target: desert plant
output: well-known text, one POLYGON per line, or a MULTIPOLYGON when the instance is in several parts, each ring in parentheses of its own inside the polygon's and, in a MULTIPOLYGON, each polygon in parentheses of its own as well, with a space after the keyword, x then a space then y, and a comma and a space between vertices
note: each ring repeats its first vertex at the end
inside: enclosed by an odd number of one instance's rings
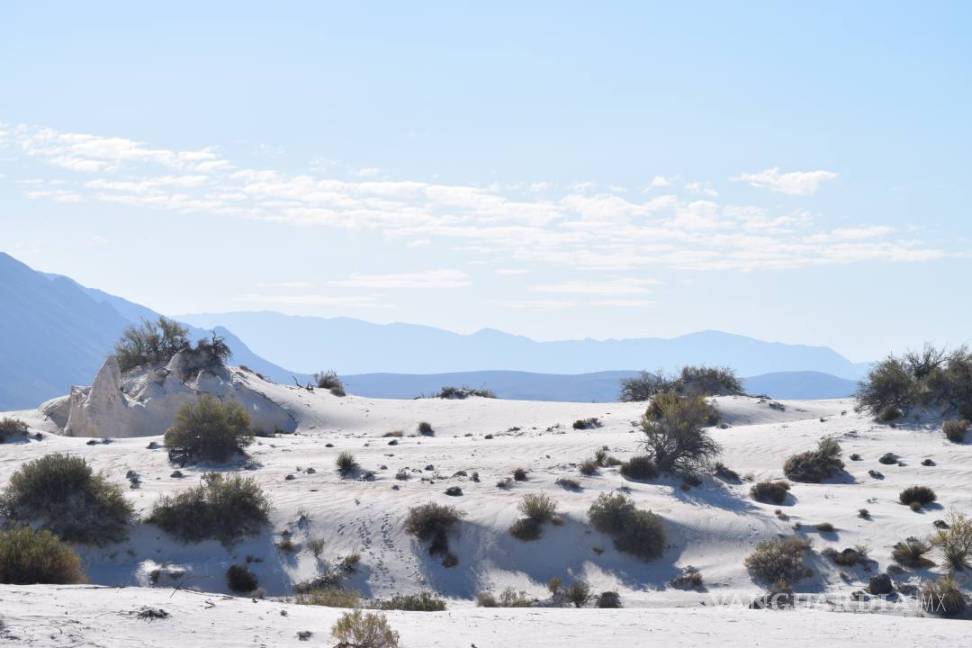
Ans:
POLYGON ((842 469, 844 465, 840 458, 841 450, 839 443, 833 437, 825 437, 819 441, 817 449, 808 451, 791 456, 785 462, 783 468, 785 474, 789 479, 794 481, 818 483, 827 479, 842 469))
POLYGON ((433 428, 430 423, 423 421, 418 424, 417 429, 418 433, 423 436, 434 436, 435 433, 433 428))
POLYGON ((226 576, 227 587, 234 593, 249 593, 257 589, 259 583, 257 578, 247 566, 234 564, 227 569, 226 576))
POLYGON ((621 608, 622 606, 620 595, 616 592, 612 591, 606 591, 597 596, 595 604, 597 608, 621 608))
POLYGON ((803 578, 813 574, 804 563, 804 557, 809 548, 809 544, 806 540, 793 536, 785 538, 776 538, 760 542, 755 549, 745 560, 745 565, 756 579, 771 584, 780 582, 792 584, 803 578))
POLYGON ((782 504, 786 499, 791 485, 785 481, 780 480, 778 481, 767 481, 759 482, 753 485, 750 490, 750 495, 754 500, 765 503, 782 504))
POLYGON ((360 604, 360 598, 357 592, 342 587, 336 584, 330 584, 321 586, 302 589, 297 595, 296 600, 297 604, 339 608, 357 608, 360 604))
POLYGON ((937 496, 932 489, 924 486, 913 486, 905 489, 899 494, 899 501, 903 504, 908 506, 913 510, 917 511, 936 500, 937 496))
POLYGON ((582 487, 580 483, 576 480, 571 478, 558 478, 555 483, 566 490, 573 491, 581 491, 582 487))
POLYGON ((0 444, 11 439, 27 437, 29 431, 29 426, 21 420, 8 417, 0 418, 0 444))
POLYGON ((336 458, 335 462, 339 472, 342 476, 346 476, 350 475, 359 469, 359 465, 353 454, 349 451, 342 451, 336 458))
POLYGON ((901 358, 890 356, 876 366, 862 383, 857 395, 860 405, 875 414, 879 421, 887 422, 902 415, 915 407, 936 407, 944 411, 956 411, 964 418, 972 418, 972 354, 965 347, 949 352, 927 345, 920 351, 907 353, 901 358))
POLYGON ((638 510, 630 499, 620 493, 600 495, 587 512, 592 525, 595 529, 613 537, 616 548, 620 551, 631 553, 645 560, 651 560, 658 557, 664 551, 666 536, 660 517, 649 511, 638 510))
POLYGON ((950 576, 946 576, 934 581, 929 581, 923 584, 920 597, 922 606, 925 611, 947 617, 957 616, 965 609, 966 603, 961 591, 955 579, 950 576))
POLYGON ((556 514, 557 504, 552 498, 544 494, 529 494, 524 495, 518 507, 521 513, 528 518, 543 523, 551 521, 556 514))
POLYGON ((673 382, 659 372, 653 373, 643 371, 637 377, 621 379, 621 392, 619 398, 622 402, 637 402, 648 401, 657 394, 673 390, 673 382))
POLYGON ((682 395, 689 396, 711 396, 734 395, 743 393, 742 384, 732 369, 725 367, 687 366, 682 368, 679 376, 676 381, 675 390, 682 395))
POLYGON ((703 428, 713 422, 714 409, 701 396, 683 397, 671 392, 656 395, 641 421, 642 430, 646 437, 645 442, 649 455, 659 470, 665 472, 677 469, 691 471, 703 465, 720 451, 719 446, 703 428))
POLYGON ((208 473, 203 476, 201 485, 186 490, 173 496, 163 496, 155 506, 147 520, 185 542, 197 542, 212 538, 228 544, 244 536, 257 534, 268 521, 270 502, 254 479, 235 475, 227 477, 217 473, 208 473))
POLYGON ((586 460, 580 464, 579 469, 582 475, 587 476, 592 476, 597 474, 599 465, 596 461, 592 460, 586 460))
POLYGON ((314 377, 317 388, 328 390, 332 395, 343 398, 346 394, 345 388, 342 381, 336 372, 332 370, 316 373, 314 377))
POLYGON ((486 607, 490 608, 503 607, 521 608, 524 607, 532 607, 533 601, 526 596, 525 592, 515 590, 511 586, 502 591, 499 598, 489 592, 482 592, 476 595, 477 607, 486 607))
POLYGON ((696 567, 690 566, 686 566, 679 575, 673 578, 669 581, 669 585, 678 589, 689 590, 704 590, 704 582, 702 574, 696 567))
POLYGON ((538 539, 542 536, 543 528, 543 523, 529 517, 517 519, 510 527, 509 532, 512 536, 522 541, 533 541, 538 539))
POLYGON ((204 394, 193 403, 187 403, 177 412, 174 424, 164 434, 164 443, 171 455, 189 461, 204 461, 223 462, 240 453, 253 441, 254 434, 250 427, 250 419, 245 409, 235 401, 222 402, 212 395, 204 394))
POLYGON ((176 322, 161 316, 157 322, 143 319, 141 325, 128 327, 123 333, 121 338, 115 345, 114 354, 119 365, 120 371, 124 372, 141 365, 160 362, 167 362, 180 351, 189 348, 187 329, 176 322))
POLYGON ((405 523, 406 532, 417 537, 420 542, 428 543, 428 551, 430 555, 442 554, 448 558, 448 535, 461 520, 464 514, 451 506, 445 506, 433 503, 410 508, 405 523))
POLYGON ((949 567, 953 570, 963 570, 969 567, 969 558, 972 553, 972 519, 960 513, 951 513, 948 518, 946 527, 938 529, 936 533, 931 539, 931 543, 941 551, 949 567))
POLYGON ((650 456, 646 455, 635 456, 620 465, 620 473, 626 478, 630 480, 645 481, 653 479, 658 476, 658 470, 654 462, 650 456))
POLYGON ((528 478, 526 469, 520 468, 516 468, 513 472, 513 479, 516 481, 526 481, 528 478))
POLYGON ((396 595, 390 599, 379 602, 378 607, 383 610, 424 611, 432 612, 437 611, 442 611, 446 609, 446 601, 433 593, 424 591, 416 594, 396 595))
POLYGON ((591 418, 575 420, 571 427, 576 430, 584 430, 600 428, 603 425, 598 418, 592 416, 591 418))
POLYGON ((892 550, 892 558, 898 563, 905 566, 913 568, 922 568, 930 566, 934 564, 931 560, 925 558, 925 554, 931 551, 932 547, 931 545, 915 537, 908 537, 906 540, 896 543, 892 550))
POLYGON ((433 397, 445 399, 465 399, 472 396, 495 399, 496 395, 493 391, 485 388, 479 388, 446 386, 441 388, 433 397))
POLYGON ((332 635, 338 642, 338 648, 397 648, 399 636, 390 626, 385 616, 379 613, 363 613, 359 610, 343 614, 332 628, 332 635))
POLYGON ((944 422, 942 427, 945 435, 948 440, 954 443, 963 443, 970 425, 969 421, 964 419, 948 420, 944 422))
POLYGON ((572 604, 577 608, 583 607, 591 597, 590 585, 586 582, 582 580, 574 580, 564 591, 564 597, 566 601, 572 604))
POLYGON ((82 571, 79 557, 70 547, 47 530, 36 531, 26 526, 6 531, 0 531, 0 583, 19 585, 42 584, 70 584, 84 582, 85 578, 82 571))
POLYGON ((26 525, 37 524, 69 542, 100 545, 124 540, 127 528, 134 511, 118 486, 110 483, 100 474, 95 474, 83 458, 54 452, 24 464, 11 476, 7 487, 0 498, 0 513, 10 521, 26 525))

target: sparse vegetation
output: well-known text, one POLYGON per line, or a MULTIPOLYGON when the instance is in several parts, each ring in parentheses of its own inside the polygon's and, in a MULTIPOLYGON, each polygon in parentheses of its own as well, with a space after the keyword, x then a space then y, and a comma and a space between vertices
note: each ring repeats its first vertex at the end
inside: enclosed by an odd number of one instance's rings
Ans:
POLYGON ((227 587, 234 593, 243 594, 250 593, 257 589, 259 583, 257 578, 247 566, 234 564, 227 569, 226 576, 227 587))
POLYGON ((592 416, 591 418, 575 420, 571 427, 576 430, 584 430, 600 428, 603 425, 598 418, 592 416))
POLYGON ((755 549, 745 560, 745 565, 757 580, 770 584, 782 582, 790 585, 812 574, 811 570, 805 565, 804 560, 805 555, 809 549, 809 544, 804 538, 792 537, 778 538, 760 542, 755 549))
POLYGON ((555 519, 556 511, 556 504, 553 499, 544 494, 528 494, 523 497, 518 507, 520 511, 525 517, 516 521, 509 529, 510 534, 523 541, 530 541, 538 539, 542 534, 542 528, 544 524, 555 519))
POLYGON ((21 420, 8 417, 0 418, 0 444, 9 440, 26 437, 29 432, 29 426, 21 420))
POLYGON ((946 527, 938 529, 930 542, 941 551, 949 568, 955 571, 969 569, 969 559, 972 554, 972 519, 960 513, 951 513, 948 518, 946 527))
POLYGON ((841 449, 839 444, 833 437, 826 437, 819 441, 817 449, 797 454, 788 458, 784 464, 783 469, 786 476, 793 481, 817 483, 824 481, 843 469, 845 463, 840 459, 841 449))
POLYGON ((564 591, 564 597, 566 601, 572 604, 577 608, 583 607, 591 597, 591 592, 590 585, 586 582, 582 580, 574 580, 564 591))
POLYGON ((947 439, 954 443, 963 443, 970 425, 969 421, 965 419, 960 419, 956 420, 948 420, 943 423, 943 431, 947 439))
POLYGON ((750 495, 754 500, 765 503, 782 504, 786 499, 791 485, 785 481, 780 480, 778 481, 767 481, 759 482, 753 485, 750 490, 750 495))
POLYGON ((360 604, 360 597, 357 592, 345 588, 335 583, 306 588, 298 592, 296 599, 298 604, 338 608, 357 608, 360 604))
POLYGON ((527 597, 526 593, 509 587, 502 592, 498 598, 490 592, 482 592, 478 594, 476 598, 478 607, 485 607, 489 608, 504 607, 517 608, 532 607, 533 601, 527 597))
POLYGON ((655 396, 650 407, 642 417, 641 428, 646 437, 645 442, 649 456, 653 460, 659 471, 666 472, 674 470, 692 471, 704 465, 721 450, 719 446, 703 428, 711 424, 716 416, 712 407, 700 396, 682 397, 672 392, 665 392, 655 396))
POLYGON ((101 474, 95 474, 83 458, 55 452, 24 464, 11 477, 8 485, 0 498, 0 513, 8 522, 29 525, 37 524, 69 542, 100 545, 123 540, 134 511, 118 486, 111 483, 101 474))
POLYGON ((645 455, 631 457, 628 461, 621 464, 620 473, 629 480, 642 481, 652 480, 658 476, 658 470, 654 462, 650 456, 645 455))
POLYGON ((418 433, 423 436, 434 436, 435 433, 433 428, 430 423, 423 421, 418 424, 417 429, 418 433))
POLYGON ((47 530, 34 531, 28 526, 0 532, 0 583, 19 585, 42 584, 65 584, 82 583, 85 579, 78 555, 67 545, 47 530))
POLYGON ((931 566, 935 564, 924 556, 931 551, 933 546, 915 537, 909 537, 905 540, 895 544, 892 550, 892 558, 898 563, 904 566, 912 568, 923 568, 931 566))
POLYGON ((520 468, 516 468, 513 472, 513 479, 520 482, 527 481, 528 478, 526 469, 520 468))
POLYGON ((586 460, 580 464, 579 469, 582 475, 587 476, 592 476, 597 474, 599 465, 596 461, 592 460, 586 460))
POLYGON ((670 581, 669 585, 678 589, 689 590, 695 590, 702 591, 704 588, 703 577, 700 571, 696 568, 692 566, 686 566, 681 573, 670 581))
POLYGON ((338 642, 338 648, 398 648, 399 634, 391 629, 385 616, 379 613, 362 613, 359 609, 345 614, 332 626, 332 635, 338 642))
POLYGON ((174 321, 161 316, 157 322, 143 320, 140 326, 131 326, 124 331, 120 340, 116 343, 114 352, 120 368, 124 372, 139 366, 156 363, 166 363, 180 351, 189 348, 188 333, 186 328, 174 321))
POLYGON ((352 474, 360 468, 358 463, 353 454, 349 451, 341 451, 335 461, 339 473, 343 476, 347 476, 352 474))
POLYGON ((573 491, 577 492, 582 490, 582 486, 577 480, 569 478, 558 478, 555 483, 566 490, 573 491))
POLYGON ((588 514, 591 523, 594 528, 613 537, 617 550, 631 553, 645 560, 651 560, 661 555, 666 543, 666 535, 660 517, 651 512, 637 509, 632 500, 620 493, 600 495, 589 509, 588 514))
POLYGON ((595 605, 599 608, 621 608, 622 606, 620 595, 616 592, 612 591, 604 591, 596 599, 595 605))
POLYGON ((903 504, 908 506, 913 510, 917 511, 936 500, 937 496, 932 489, 924 486, 913 486, 903 490, 899 495, 899 501, 903 504))
POLYGON ((946 576, 937 580, 925 582, 922 587, 921 594, 921 601, 923 609, 927 612, 946 617, 958 616, 965 608, 966 603, 958 584, 952 576, 946 576))
POLYGON ((227 477, 217 473, 208 473, 203 476, 203 483, 173 496, 163 496, 158 502, 147 520, 185 542, 197 542, 212 538, 228 544, 244 536, 257 534, 268 521, 270 502, 262 490, 253 479, 235 475, 227 477))
POLYGON ((905 414, 916 407, 937 409, 942 412, 957 411, 962 418, 972 418, 972 355, 965 346, 950 352, 927 345, 922 350, 909 352, 900 358, 890 356, 876 365, 862 383, 857 395, 860 405, 875 414, 881 421, 888 422, 905 414))
POLYGON ((446 399, 465 399, 472 396, 478 397, 496 399, 495 392, 485 388, 479 388, 446 386, 439 389, 441 390, 432 397, 446 399))
POLYGON ((416 594, 396 595, 390 599, 378 602, 378 607, 383 610, 424 611, 428 612, 441 611, 446 610, 446 601, 433 593, 424 591, 416 594))
POLYGON ((321 389, 325 389, 335 396, 340 397, 346 396, 345 388, 342 381, 336 372, 332 370, 327 370, 329 371, 316 373, 314 378, 317 388, 321 389))
POLYGON ((455 564, 455 557, 449 552, 448 535, 461 520, 464 514, 451 506, 445 506, 433 503, 423 505, 411 508, 405 522, 405 528, 406 532, 417 537, 419 541, 428 544, 428 551, 430 555, 444 555, 444 563, 455 564))
POLYGON ((187 403, 177 412, 174 424, 164 435, 164 443, 170 452, 170 456, 185 461, 201 461, 224 462, 243 451, 253 440, 254 434, 250 427, 250 418, 244 408, 235 401, 222 402, 212 395, 204 394, 193 403, 187 403))
POLYGON ((626 402, 635 402, 646 401, 661 393, 672 392, 684 396, 709 396, 742 394, 742 384, 731 369, 700 366, 685 366, 677 377, 667 377, 660 372, 642 372, 639 376, 621 380, 622 387, 619 399, 626 402))

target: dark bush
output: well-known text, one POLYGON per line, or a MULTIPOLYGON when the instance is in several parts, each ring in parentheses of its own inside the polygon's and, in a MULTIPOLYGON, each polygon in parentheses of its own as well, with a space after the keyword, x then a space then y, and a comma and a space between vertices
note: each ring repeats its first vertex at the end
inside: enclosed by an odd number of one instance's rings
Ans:
POLYGON ((6 417, 0 420, 0 444, 12 439, 23 438, 27 436, 29 432, 29 428, 27 424, 17 419, 6 417))
POLYGON ((434 436, 435 432, 431 425, 427 422, 423 421, 418 424, 417 429, 418 433, 423 436, 434 436))
POLYGON ((176 322, 160 316, 158 323, 143 319, 141 326, 131 326, 124 331, 121 338, 115 345, 115 355, 122 373, 135 367, 155 363, 166 363, 180 351, 189 348, 187 329, 176 322))
POLYGON ((572 604, 577 608, 583 607, 591 597, 591 593, 589 584, 582 580, 575 580, 564 590, 564 597, 566 601, 572 604))
POLYGON ((637 377, 621 380, 622 388, 619 400, 627 402, 635 402, 646 401, 661 393, 672 392, 684 396, 712 396, 742 394, 742 383, 731 369, 700 366, 685 366, 676 378, 668 378, 659 372, 655 373, 643 372, 637 377))
POLYGON ((341 451, 335 461, 337 467, 339 472, 342 476, 347 476, 357 471, 360 467, 356 459, 350 451, 341 451))
POLYGON ((645 442, 649 454, 660 472, 676 470, 692 471, 702 466, 720 451, 719 446, 703 428, 711 424, 716 416, 712 407, 701 396, 681 397, 674 393, 668 392, 656 395, 643 417, 640 425, 646 437, 645 442))
POLYGON ((598 463, 593 460, 586 460, 580 464, 579 469, 582 475, 588 476, 592 476, 598 473, 598 463))
POLYGON ((217 473, 203 474, 203 483, 173 496, 164 496, 157 503, 147 521, 156 525, 185 542, 197 542, 212 538, 228 544, 244 536, 255 535, 267 524, 270 507, 269 500, 254 480, 236 475, 227 478, 217 473))
POLYGON ((339 397, 343 397, 347 395, 342 381, 336 372, 332 370, 327 370, 329 371, 316 373, 314 376, 317 388, 327 390, 333 395, 339 397))
POLYGON ((661 555, 665 548, 666 536, 660 517, 649 511, 638 510, 630 499, 619 493, 614 495, 601 494, 588 510, 589 519, 594 528, 613 537, 617 550, 631 553, 645 560, 651 560, 661 555))
POLYGON ((42 584, 70 584, 84 582, 85 578, 81 568, 80 559, 72 549, 47 530, 35 531, 27 526, 0 532, 0 583, 19 585, 42 584))
POLYGON ((777 538, 761 542, 757 545, 755 549, 745 560, 745 564, 756 579, 769 584, 784 583, 791 585, 801 579, 812 575, 811 571, 804 563, 804 557, 809 548, 809 543, 805 540, 795 537, 777 538))
POLYGON ((669 585, 678 589, 689 590, 704 590, 704 586, 703 577, 700 571, 696 568, 688 565, 680 574, 669 581, 669 585))
POLYGON ((441 388, 440 391, 433 397, 445 399, 465 399, 471 396, 494 399, 496 396, 494 392, 485 388, 478 388, 446 386, 441 388))
POLYGON ((963 595, 956 581, 950 576, 946 576, 934 581, 927 582, 922 586, 921 595, 921 603, 925 611, 945 617, 957 616, 965 609, 966 603, 963 595))
POLYGON ((887 465, 895 465, 899 463, 899 457, 895 453, 889 452, 882 455, 878 460, 880 464, 887 465))
POLYGON ((224 462, 243 451, 253 440, 254 434, 250 427, 250 418, 244 408, 234 401, 222 402, 214 396, 203 394, 195 402, 184 405, 177 413, 174 425, 164 434, 164 444, 170 451, 170 455, 189 461, 201 461, 224 462))
POLYGON ((622 387, 619 399, 623 402, 638 402, 647 401, 659 393, 674 390, 673 382, 660 373, 641 372, 637 377, 622 379, 621 383, 622 387))
POLYGON ((817 449, 797 454, 787 459, 783 468, 785 474, 789 479, 794 481, 818 483, 824 481, 843 469, 844 465, 840 458, 841 448, 835 439, 828 437, 820 440, 817 449))
POLYGON ((963 347, 951 352, 926 345, 922 351, 906 353, 901 359, 891 356, 877 365, 863 382, 857 396, 861 406, 871 411, 883 422, 888 422, 906 413, 914 407, 937 408, 943 412, 956 411, 964 418, 972 418, 972 353, 963 347))
POLYGON ((516 468, 513 472, 513 479, 516 481, 526 481, 528 478, 526 469, 520 468, 516 468))
POLYGON ((0 511, 9 521, 27 525, 38 523, 65 541, 100 545, 123 540, 126 536, 126 529, 134 512, 119 487, 107 481, 103 475, 94 473, 83 458, 56 453, 25 463, 11 476, 8 486, 0 499, 0 511))
POLYGON ((543 523, 553 520, 556 514, 556 510, 557 506, 555 500, 544 494, 528 494, 523 497, 518 507, 521 513, 528 518, 543 523))
POLYGON ((428 543, 428 551, 430 555, 444 555, 447 559, 450 555, 448 548, 448 535, 459 522, 464 514, 453 507, 431 503, 411 508, 405 522, 405 528, 406 532, 417 537, 420 542, 428 543))
POLYGON ((642 481, 652 480, 658 476, 658 471, 654 462, 650 456, 645 455, 636 456, 621 464, 620 471, 621 475, 631 480, 642 481))
POLYGON ((923 507, 935 501, 937 497, 933 490, 924 486, 912 486, 902 491, 899 495, 899 501, 903 504, 908 506, 914 510, 919 510, 923 507))
POLYGON ((876 414, 886 411, 907 409, 912 404, 916 389, 916 382, 903 361, 891 356, 877 364, 861 384, 857 394, 858 402, 864 407, 869 409, 876 414))
POLYGON ((509 529, 509 533, 514 537, 522 541, 533 541, 539 539, 542 535, 543 523, 535 519, 527 517, 519 519, 512 524, 509 529))
POLYGON ((362 613, 359 609, 349 613, 345 613, 332 627, 332 636, 337 640, 339 648, 398 648, 399 635, 391 628, 383 614, 377 613, 362 613))
POLYGON ((963 443, 970 425, 969 421, 964 419, 957 420, 948 420, 943 423, 943 431, 948 440, 954 443, 963 443))
POLYGON ((617 592, 609 591, 604 591, 596 598, 596 606, 599 608, 622 608, 621 598, 617 592))
POLYGON ((432 593, 424 591, 417 594, 397 595, 388 600, 380 601, 378 607, 383 610, 424 611, 429 612, 442 611, 446 609, 446 603, 443 599, 432 593))
POLYGON ((573 491, 577 492, 582 490, 582 486, 577 480, 569 478, 558 478, 555 483, 566 490, 573 491))
POLYGON ((751 497, 755 500, 763 503, 782 504, 786 499, 791 486, 788 482, 780 480, 781 481, 766 481, 757 483, 752 486, 750 490, 751 497))
POLYGON ((258 578, 244 565, 237 565, 233 564, 227 569, 226 576, 227 585, 232 592, 242 594, 249 593, 257 589, 258 585, 258 578))
POLYGON ((595 417, 584 419, 575 420, 572 426, 574 430, 581 430, 594 429, 602 427, 602 424, 599 419, 595 417))

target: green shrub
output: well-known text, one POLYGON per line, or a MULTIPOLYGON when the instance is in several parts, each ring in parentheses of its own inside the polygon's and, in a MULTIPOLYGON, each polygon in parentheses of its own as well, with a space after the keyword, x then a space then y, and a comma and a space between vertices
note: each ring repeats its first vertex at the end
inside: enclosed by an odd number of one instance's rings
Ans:
POLYGON ((523 496, 522 500, 518 506, 520 512, 528 518, 543 523, 551 521, 556 514, 557 504, 552 498, 544 494, 528 494, 523 496))
POLYGON ((575 420, 572 426, 574 430, 583 430, 594 429, 602 427, 602 424, 599 419, 595 417, 591 417, 591 418, 575 420))
POLYGON ((804 563, 804 557, 809 548, 809 543, 805 540, 795 537, 769 539, 759 543, 754 550, 745 560, 745 565, 756 579, 771 584, 782 582, 791 585, 801 579, 813 574, 804 563))
POLYGON ((886 411, 906 409, 912 404, 916 387, 916 382, 903 361, 891 356, 876 365, 861 384, 857 394, 859 404, 875 413, 880 413, 886 411))
POLYGON ((485 388, 472 388, 464 386, 463 387, 445 386, 440 389, 440 391, 433 397, 445 399, 465 399, 472 396, 495 399, 496 397, 494 392, 485 388))
POLYGON ((622 402, 639 402, 648 401, 657 394, 674 390, 674 381, 666 378, 662 373, 641 372, 639 376, 620 380, 622 386, 619 398, 622 402))
POLYGON ((37 523, 69 542, 100 545, 123 540, 133 513, 132 507, 126 500, 121 489, 107 481, 103 475, 95 474, 83 458, 55 452, 24 464, 11 476, 9 483, 0 500, 0 511, 12 522, 28 525, 37 523))
POLYGON ((354 456, 350 451, 342 451, 335 460, 336 465, 340 474, 344 476, 350 475, 359 469, 359 465, 354 456))
POLYGON ((445 506, 433 503, 423 505, 411 508, 405 522, 405 528, 406 532, 417 537, 420 542, 428 543, 428 551, 430 555, 443 555, 448 559, 451 555, 448 548, 448 535, 459 522, 464 514, 451 506, 445 506))
POLYGON ((582 580, 576 580, 569 585, 564 592, 564 597, 566 601, 572 604, 577 608, 583 607, 591 597, 591 592, 589 584, 582 580))
POLYGON ((804 482, 819 483, 829 478, 836 473, 843 469, 844 465, 840 458, 841 452, 840 446, 836 440, 830 437, 820 439, 817 449, 797 454, 790 457, 785 461, 783 468, 785 474, 790 480, 804 482))
POLYGON ((446 610, 446 602, 438 596, 429 592, 424 591, 417 594, 397 595, 388 600, 379 602, 379 608, 383 610, 424 611, 430 612, 446 610))
POLYGON ((434 430, 430 423, 423 421, 418 424, 417 429, 418 433, 423 436, 434 436, 435 434, 434 430))
POLYGON ((653 460, 659 471, 666 472, 674 470, 692 471, 706 464, 710 458, 718 454, 721 447, 704 431, 705 426, 712 424, 715 414, 714 410, 701 396, 683 397, 671 392, 655 395, 651 405, 643 416, 641 423, 649 456, 653 460))
POLYGON ((357 608, 360 604, 360 598, 357 592, 333 584, 318 587, 308 588, 298 592, 296 599, 297 604, 339 608, 357 608))
POLYGON ((164 496, 157 503, 147 521, 156 525, 185 542, 197 542, 207 539, 217 539, 227 545, 244 536, 255 535, 268 523, 270 502, 254 479, 234 475, 227 478, 217 473, 208 473, 203 476, 203 483, 173 496, 164 496))
POLYGON ((172 455, 190 461, 203 461, 224 462, 240 452, 253 441, 254 434, 250 427, 250 418, 244 408, 234 401, 222 402, 214 396, 204 394, 197 399, 195 403, 187 403, 177 413, 174 425, 164 434, 164 443, 172 455))
POLYGON ((332 370, 327 370, 329 371, 316 373, 314 377, 317 388, 328 390, 332 395, 343 398, 346 394, 344 385, 337 373, 332 370))
POLYGON ((507 587, 500 595, 498 599, 491 592, 482 592, 477 595, 477 607, 487 607, 491 608, 502 607, 516 608, 533 607, 533 601, 527 597, 526 593, 521 591, 517 591, 511 587, 507 587))
POLYGON ((939 528, 931 540, 932 544, 940 549, 949 567, 953 570, 963 570, 969 568, 969 558, 972 553, 972 519, 960 513, 953 513, 949 515, 946 528, 939 528))
POLYGON ((620 595, 616 592, 612 591, 605 591, 598 596, 595 603, 597 608, 621 608, 622 606, 620 595))
POLYGON ((741 382, 732 369, 702 366, 687 366, 682 368, 678 376, 670 378, 659 372, 655 373, 643 372, 637 377, 621 380, 622 387, 619 400, 626 402, 635 402, 646 401, 661 393, 672 392, 682 396, 708 396, 733 395, 743 393, 741 382))
POLYGON ((753 485, 750 490, 751 497, 755 500, 763 503, 782 504, 786 499, 791 486, 788 482, 780 480, 781 481, 767 481, 759 482, 753 485))
POLYGON ((614 495, 604 494, 600 495, 587 512, 592 525, 595 529, 613 537, 616 548, 620 551, 631 553, 645 560, 651 560, 661 555, 665 548, 666 536, 660 517, 649 511, 638 510, 630 499, 619 493, 614 495))
POLYGON ((964 419, 958 420, 948 420, 943 423, 943 431, 948 440, 954 443, 963 443, 970 425, 969 421, 964 419))
POLYGON ((232 592, 237 593, 249 593, 257 589, 258 585, 258 578, 244 565, 238 565, 234 564, 227 569, 226 576, 227 585, 232 592))
POLYGON ((621 464, 620 471, 621 475, 630 480, 645 481, 653 479, 658 476, 658 470, 654 462, 650 456, 645 455, 635 456, 621 464))
POLYGON ((905 566, 913 568, 923 568, 931 566, 935 563, 925 557, 925 554, 931 551, 932 547, 931 545, 915 537, 908 537, 905 541, 899 542, 894 545, 892 552, 892 558, 898 563, 905 566))
POLYGON ((884 423, 904 414, 914 407, 937 408, 944 412, 955 408, 963 418, 972 418, 972 353, 963 347, 949 353, 926 344, 922 351, 906 353, 902 358, 889 357, 874 367, 859 389, 857 396, 860 405, 875 414, 884 423))
POLYGON ((122 373, 138 366, 160 362, 166 363, 180 351, 189 348, 187 329, 176 322, 161 316, 157 322, 143 319, 141 326, 130 326, 123 332, 122 337, 115 345, 114 353, 122 373))
POLYGON ((0 418, 0 443, 13 439, 26 437, 29 432, 29 428, 27 424, 20 420, 8 417, 0 418))
POLYGON ((924 583, 921 592, 921 603, 925 611, 945 617, 958 616, 965 608, 966 602, 956 581, 950 576, 946 576, 937 580, 924 583))
POLYGON ((535 519, 529 518, 520 518, 513 523, 509 529, 509 533, 514 537, 522 541, 533 541, 538 539, 542 536, 543 524, 535 519))
POLYGON ((903 504, 909 506, 913 510, 917 511, 938 499, 933 489, 923 486, 913 486, 903 490, 899 495, 899 501, 903 504))
POLYGON ((338 641, 338 645, 349 648, 397 648, 399 636, 389 625, 384 615, 379 613, 362 613, 359 609, 343 615, 332 628, 332 636, 338 641))
POLYGON ((526 469, 520 468, 516 468, 513 472, 513 477, 514 481, 527 481, 528 477, 526 469))
POLYGON ((81 568, 80 559, 72 549, 47 530, 34 531, 27 526, 0 532, 0 583, 20 585, 39 584, 70 584, 84 582, 85 578, 81 568))
POLYGON ((597 474, 599 465, 596 461, 592 460, 586 460, 580 464, 579 469, 582 475, 588 476, 592 476, 597 474))

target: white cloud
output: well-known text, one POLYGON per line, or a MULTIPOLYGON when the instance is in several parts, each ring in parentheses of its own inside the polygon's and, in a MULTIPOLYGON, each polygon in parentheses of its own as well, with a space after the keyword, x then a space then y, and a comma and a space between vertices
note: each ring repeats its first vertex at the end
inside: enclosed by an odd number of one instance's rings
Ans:
POLYGON ((672 186, 672 181, 664 176, 659 176, 655 175, 650 184, 650 188, 666 188, 672 186))
POLYGON ((382 172, 382 169, 375 167, 368 167, 357 170, 357 175, 360 177, 367 177, 367 178, 379 176, 382 172))
POLYGON ((338 287, 393 288, 458 288, 468 286, 471 282, 469 277, 466 273, 456 270, 432 270, 420 272, 385 274, 353 274, 348 279, 329 281, 329 285, 338 287))
POLYGON ((531 290, 538 292, 574 294, 611 295, 625 295, 649 293, 653 287, 661 283, 652 279, 628 278, 621 277, 605 280, 574 280, 557 283, 532 286, 531 290))
POLYGON ((835 172, 823 170, 809 171, 799 171, 780 173, 778 166, 756 173, 744 173, 730 179, 737 182, 745 182, 757 188, 766 188, 776 192, 792 195, 811 195, 815 193, 820 185, 824 182, 836 179, 839 175, 835 172))
POLYGON ((528 270, 521 268, 497 268, 495 271, 496 274, 504 276, 517 276, 527 274, 528 270))
POLYGON ((577 305, 575 301, 557 300, 522 300, 516 301, 503 302, 502 306, 509 309, 516 310, 543 311, 550 311, 561 310, 571 308, 577 305))

